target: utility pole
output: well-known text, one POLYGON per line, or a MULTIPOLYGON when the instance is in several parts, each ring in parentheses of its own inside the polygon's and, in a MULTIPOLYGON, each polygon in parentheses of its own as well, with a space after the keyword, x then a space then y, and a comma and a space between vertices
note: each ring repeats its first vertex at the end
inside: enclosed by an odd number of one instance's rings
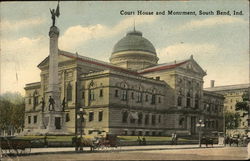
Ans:
POLYGON ((75 151, 78 151, 78 146, 77 148, 78 142, 77 144, 78 140, 78 136, 77 138, 78 134, 78 122, 77 118, 78 112, 78 99, 77 101, 78 97, 78 93, 77 90, 78 84, 78 80, 77 82, 78 78, 77 63, 78 54, 76 52, 76 57, 75 61, 76 67, 75 66, 76 71, 75 76, 75 151))
POLYGON ((75 86, 75 151, 78 151, 78 146, 77 148, 78 142, 77 144, 78 140, 78 134, 77 136, 78 130, 78 126, 77 117, 78 113, 77 115, 78 111, 77 108, 78 110, 77 105, 77 81, 76 79, 75 86))

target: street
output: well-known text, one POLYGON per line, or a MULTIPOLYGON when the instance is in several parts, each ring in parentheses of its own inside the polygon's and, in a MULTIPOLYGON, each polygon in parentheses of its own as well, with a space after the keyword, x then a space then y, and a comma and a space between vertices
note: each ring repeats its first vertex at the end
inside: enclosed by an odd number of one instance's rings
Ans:
POLYGON ((247 147, 218 147, 210 148, 212 147, 206 148, 200 148, 189 146, 184 146, 178 145, 175 146, 164 148, 164 146, 147 146, 141 147, 137 146, 131 147, 123 147, 119 150, 109 150, 105 151, 97 150, 94 152, 86 151, 79 153, 74 152, 72 147, 70 150, 68 147, 67 151, 63 151, 58 148, 57 151, 35 153, 35 152, 28 156, 10 157, 4 157, 3 161, 46 161, 61 161, 84 160, 247 160, 247 147))

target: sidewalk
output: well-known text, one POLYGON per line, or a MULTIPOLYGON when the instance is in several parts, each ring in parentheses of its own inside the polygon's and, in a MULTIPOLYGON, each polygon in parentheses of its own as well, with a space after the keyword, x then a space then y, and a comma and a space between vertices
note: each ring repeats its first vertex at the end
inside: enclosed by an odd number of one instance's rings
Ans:
MULTIPOLYGON (((96 149, 93 151, 92 152, 113 152, 118 151, 116 152, 125 151, 136 151, 155 150, 162 150, 185 149, 200 149, 199 146, 200 145, 147 145, 145 146, 124 146, 116 148, 110 148, 100 149, 96 149)), ((74 153, 76 152, 74 147, 64 147, 62 148, 32 148, 30 153, 36 155, 34 154, 59 153, 74 153)), ((83 150, 83 152, 91 152, 90 149, 89 147, 84 147, 83 150)), ((221 148, 225 146, 218 145, 214 145, 213 148, 221 148)), ((205 145, 202 145, 202 148, 206 148, 205 145)), ((210 148, 211 148, 211 146, 207 147, 210 148)))

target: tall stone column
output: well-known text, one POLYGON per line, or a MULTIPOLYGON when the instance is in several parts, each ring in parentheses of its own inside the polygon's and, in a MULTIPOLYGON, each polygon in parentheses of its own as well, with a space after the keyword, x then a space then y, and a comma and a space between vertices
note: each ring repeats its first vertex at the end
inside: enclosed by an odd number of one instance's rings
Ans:
POLYGON ((49 100, 49 96, 50 96, 54 99, 55 103, 54 105, 55 109, 55 111, 60 111, 62 110, 60 104, 60 93, 59 89, 58 70, 58 45, 59 29, 55 26, 51 26, 50 28, 49 35, 50 39, 49 60, 49 81, 47 93, 47 101, 49 100))
POLYGON ((45 124, 46 122, 46 132, 53 134, 57 134, 62 132, 63 128, 63 117, 64 113, 62 111, 60 96, 59 86, 58 69, 58 45, 59 29, 55 26, 51 26, 50 28, 49 35, 50 39, 49 56, 49 75, 48 88, 46 92, 46 111, 44 112, 43 119, 45 124), (49 103, 50 96, 54 101, 54 111, 52 107, 51 106, 49 111, 49 107, 50 101, 49 103))

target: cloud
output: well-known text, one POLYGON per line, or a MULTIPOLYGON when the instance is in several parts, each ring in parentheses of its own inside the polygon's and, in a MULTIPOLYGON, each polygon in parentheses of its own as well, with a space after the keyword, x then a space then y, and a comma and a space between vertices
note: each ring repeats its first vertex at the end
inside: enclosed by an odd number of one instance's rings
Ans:
POLYGON ((82 44, 91 39, 96 39, 113 36, 122 32, 128 28, 132 28, 134 20, 136 20, 136 25, 138 25, 155 22, 154 21, 158 18, 155 16, 133 16, 135 17, 131 17, 124 19, 114 26, 112 27, 107 26, 100 24, 98 24, 86 27, 78 25, 76 26, 69 27, 59 39, 59 48, 66 50, 75 50, 76 47, 82 44))
POLYGON ((183 25, 179 27, 177 27, 177 31, 194 30, 200 28, 207 27, 211 27, 219 25, 230 24, 236 24, 243 23, 247 24, 248 22, 240 18, 227 16, 224 16, 220 17, 212 17, 201 20, 192 20, 183 25))
POLYGON ((182 43, 178 44, 174 44, 160 49, 157 49, 158 56, 161 62, 167 62, 170 60, 179 60, 183 58, 183 57, 186 58, 190 57, 190 55, 200 56, 200 55, 204 56, 207 55, 211 55, 217 53, 221 50, 220 48, 213 44, 205 43, 200 44, 194 43, 182 43))
POLYGON ((2 30, 6 31, 7 29, 7 31, 12 30, 19 30, 23 28, 32 27, 40 25, 44 23, 45 21, 45 19, 41 18, 33 18, 31 19, 27 19, 16 21, 2 20, 1 25, 2 30))
POLYGON ((34 38, 22 37, 18 39, 14 40, 1 40, 1 93, 9 91, 15 92, 16 91, 20 91, 24 93, 23 89, 25 84, 36 81, 40 81, 40 70, 36 67, 48 54, 48 41, 46 37, 40 36, 41 37, 34 38))

